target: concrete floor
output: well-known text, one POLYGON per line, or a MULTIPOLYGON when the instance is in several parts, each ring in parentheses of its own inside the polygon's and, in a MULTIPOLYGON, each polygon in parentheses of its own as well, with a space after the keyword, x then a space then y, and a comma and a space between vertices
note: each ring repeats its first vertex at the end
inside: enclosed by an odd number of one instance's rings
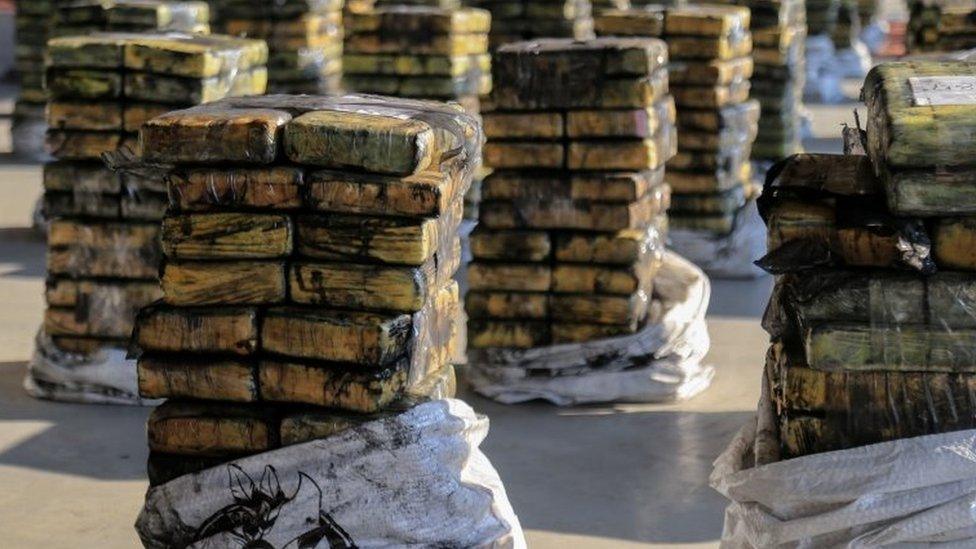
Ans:
MULTIPOLYGON (((758 397, 760 373, 767 340, 758 323, 772 281, 768 278, 753 281, 715 281, 709 321, 713 342, 709 362, 719 367, 714 386, 692 401, 671 405, 594 406, 562 409, 539 403, 505 407, 467 393, 462 397, 491 419, 491 432, 483 447, 500 473, 532 547, 715 547, 721 532, 724 501, 706 485, 711 464, 733 434, 750 417, 758 397)), ((147 409, 56 404, 31 400, 20 385, 43 309, 44 245, 28 231, 32 205, 41 192, 39 167, 0 161, 0 332, 0 529, 3 548, 135 547, 138 543, 132 525, 144 499, 146 446, 144 426, 147 409)), ((853 119, 850 105, 812 108, 816 122, 809 150, 839 152, 840 123, 853 119)))

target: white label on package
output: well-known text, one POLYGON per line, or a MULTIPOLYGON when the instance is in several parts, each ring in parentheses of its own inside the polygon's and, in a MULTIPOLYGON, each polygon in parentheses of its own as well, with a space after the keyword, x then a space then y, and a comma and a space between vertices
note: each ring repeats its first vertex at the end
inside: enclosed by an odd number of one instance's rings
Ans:
POLYGON ((909 82, 915 106, 976 105, 976 76, 936 76, 932 77, 910 77, 909 82))

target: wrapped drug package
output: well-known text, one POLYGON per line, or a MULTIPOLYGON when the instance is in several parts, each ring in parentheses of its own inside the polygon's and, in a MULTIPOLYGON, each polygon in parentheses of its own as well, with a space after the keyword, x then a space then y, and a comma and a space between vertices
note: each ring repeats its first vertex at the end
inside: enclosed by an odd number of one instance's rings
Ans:
POLYGON ((663 6, 603 11, 594 21, 599 36, 640 36, 661 38, 668 44, 670 89, 676 104, 677 154, 668 161, 666 178, 672 191, 669 219, 672 249, 700 266, 712 276, 753 276, 761 274, 751 263, 765 252, 759 237, 753 203, 759 189, 752 179, 751 153, 760 121, 760 103, 749 98, 754 67, 750 26, 750 10, 746 7, 710 4, 684 4, 671 7, 663 6))
POLYGON ((215 30, 231 35, 266 41, 269 49, 268 70, 268 93, 316 94, 337 93, 341 90, 343 46, 343 14, 344 0, 208 0, 211 8, 211 16, 215 30))
POLYGON ((207 3, 197 1, 130 0, 17 0, 15 67, 20 78, 21 91, 15 106, 13 136, 15 152, 26 157, 44 158, 45 108, 48 97, 44 87, 46 45, 49 38, 103 31, 138 32, 161 31, 209 33, 207 3))
POLYGON ((593 37, 593 13, 595 3, 590 0, 464 0, 464 6, 484 9, 490 11, 492 22, 490 36, 490 47, 494 49, 504 44, 536 38, 574 38, 582 40, 593 37))
MULTIPOLYGON (((480 100, 491 90, 491 57, 489 53, 489 32, 492 15, 486 10, 471 8, 445 8, 407 5, 384 5, 365 11, 349 13, 345 17, 346 40, 344 60, 345 88, 350 91, 413 98, 459 102, 471 116, 480 117, 480 100)), ((482 182, 489 168, 479 163, 472 184, 465 198, 465 220, 476 220, 482 182)))
POLYGON ((910 0, 909 5, 909 18, 906 36, 907 48, 910 53, 945 52, 970 49, 976 46, 976 3, 970 0, 910 0))
POLYGON ((309 547, 328 539, 331 544, 522 547, 521 532, 496 473, 478 447, 487 430, 487 421, 455 399, 454 349, 457 344, 461 304, 453 275, 460 261, 459 229, 464 198, 483 139, 478 122, 456 105, 364 95, 318 96, 273 95, 220 101, 155 117, 141 129, 142 162, 167 172, 169 207, 162 223, 162 299, 140 310, 133 336, 141 397, 166 400, 148 419, 150 492, 136 527, 147 547, 219 547, 240 536, 278 546, 299 538, 309 547), (275 499, 267 527, 251 532, 247 516, 227 512, 227 501, 259 501, 270 485, 275 499), (226 490, 228 474, 240 484, 241 493, 226 490))
POLYGON ((160 225, 167 203, 165 181, 153 173, 117 173, 103 163, 102 156, 124 148, 139 151, 138 130, 143 123, 161 113, 229 96, 259 94, 265 90, 267 48, 262 42, 217 35, 117 33, 94 33, 87 35, 51 39, 48 45, 47 91, 51 97, 47 107, 47 148, 55 160, 43 166, 44 212, 49 221, 48 232, 46 309, 43 326, 25 385, 33 396, 83 401, 138 402, 133 374, 135 365, 110 352, 126 348, 137 310, 159 298, 160 225))
MULTIPOLYGON (((531 357, 546 354, 548 349, 600 348, 603 354, 629 354, 628 368, 650 370, 657 359, 669 356, 669 346, 623 350, 644 331, 667 330, 663 319, 668 314, 656 282, 663 267, 670 189, 665 180, 664 165, 676 152, 674 100, 668 88, 667 45, 653 38, 599 38, 591 40, 549 39, 509 44, 498 49, 494 61, 494 85, 484 117, 486 135, 485 160, 494 170, 485 181, 479 223, 471 238, 472 261, 468 270, 469 293, 467 298, 469 362, 476 391, 506 401, 504 378, 516 381, 535 370, 531 357)), ((677 386, 702 372, 698 351, 707 347, 707 334, 691 343, 693 359, 680 362, 677 386)), ((573 370, 582 392, 597 363, 569 368, 564 351, 562 358, 547 359, 550 369, 573 370)), ((558 403, 574 403, 572 391, 553 397, 538 387, 530 398, 548 398, 558 403)), ((679 290, 682 311, 708 297, 679 290)), ((686 289, 696 277, 674 266, 684 274, 676 284, 686 289)), ((601 400, 609 401, 624 397, 608 393, 601 400)), ((695 324, 697 311, 682 319, 695 324)), ((639 399, 654 399, 638 388, 639 399)))
POLYGON ((908 193, 892 173, 912 173, 936 182, 940 174, 966 170, 976 159, 954 135, 963 130, 976 105, 969 90, 976 78, 973 65, 963 62, 921 62, 880 64, 867 76, 861 94, 868 111, 867 131, 858 133, 867 155, 796 155, 777 164, 769 173, 758 205, 767 225, 770 252, 758 264, 778 277, 762 324, 771 337, 757 419, 745 427, 716 465, 711 484, 733 501, 727 510, 723 547, 795 547, 880 546, 937 542, 966 547, 976 542, 976 521, 963 509, 974 493, 971 466, 976 419, 972 396, 976 387, 976 266, 972 260, 975 222, 964 213, 966 193, 961 187, 933 189, 931 194, 908 193), (960 205, 948 193, 958 193, 960 205))

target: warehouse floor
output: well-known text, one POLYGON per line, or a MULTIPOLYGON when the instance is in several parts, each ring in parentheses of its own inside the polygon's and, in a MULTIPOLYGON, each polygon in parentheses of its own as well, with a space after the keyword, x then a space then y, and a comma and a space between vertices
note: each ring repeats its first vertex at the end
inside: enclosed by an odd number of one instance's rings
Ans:
MULTIPOLYGON (((758 396, 760 373, 767 340, 758 323, 772 281, 767 278, 756 281, 715 281, 709 322, 713 343, 709 361, 719 369, 710 391, 688 402, 672 405, 624 405, 560 409, 542 403, 505 407, 468 394, 462 395, 475 409, 491 417, 491 431, 483 447, 500 473, 532 547, 715 547, 721 532, 723 500, 706 485, 712 462, 738 428, 750 417, 758 396)), ((145 488, 145 409, 57 404, 31 400, 20 387, 43 308, 44 246, 29 230, 31 208, 40 193, 40 167, 0 159, 0 333, 0 530, 5 548, 132 547, 138 544, 132 525, 141 506, 145 488)), ((850 105, 810 107, 817 122, 807 150, 840 152, 840 123, 853 119, 850 105)))

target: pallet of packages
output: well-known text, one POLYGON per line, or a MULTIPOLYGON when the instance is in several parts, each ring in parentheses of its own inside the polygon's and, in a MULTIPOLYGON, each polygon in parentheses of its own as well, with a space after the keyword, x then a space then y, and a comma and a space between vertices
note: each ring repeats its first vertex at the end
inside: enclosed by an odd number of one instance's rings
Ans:
MULTIPOLYGON (((138 131, 142 124, 161 113, 229 96, 260 94, 265 90, 267 49, 262 42, 217 35, 209 36, 180 34, 94 33, 87 36, 53 38, 48 44, 47 90, 51 97, 47 107, 47 147, 54 160, 43 167, 44 212, 50 223, 48 234, 46 311, 42 335, 60 352, 90 355, 104 348, 124 348, 131 332, 136 311, 159 297, 158 270, 161 258, 159 227, 168 200, 162 175, 115 172, 101 161, 103 156, 126 148, 139 151, 138 131)), ((43 370, 31 370, 35 386, 45 384, 43 370)))
POLYGON ((357 95, 325 97, 271 96, 221 101, 157 117, 142 128, 143 160, 171 165, 169 208, 161 226, 163 300, 140 311, 132 343, 139 348, 139 386, 142 397, 168 399, 149 417, 150 481, 157 485, 185 473, 240 457, 318 438, 395 411, 412 397, 449 397, 454 391, 453 357, 458 333, 461 304, 453 275, 460 262, 459 228, 465 194, 480 143, 478 123, 455 105, 357 95))
POLYGON ((976 224, 966 176, 975 159, 967 141, 954 137, 965 130, 976 107, 967 91, 973 80, 974 66, 964 62, 885 63, 870 71, 861 94, 868 111, 864 156, 804 155, 792 157, 772 169, 760 202, 769 228, 770 253, 761 263, 779 276, 764 323, 774 342, 767 359, 767 374, 777 417, 783 458, 976 427, 970 399, 976 376, 976 318, 972 313, 976 298, 976 224))
POLYGON ((469 317, 469 344, 473 347, 531 348, 566 342, 578 342, 632 333, 643 325, 650 310, 654 276, 660 264, 670 191, 664 180, 664 163, 673 156, 675 147, 673 98, 668 93, 666 45, 656 39, 601 38, 577 43, 568 39, 537 40, 500 47, 495 58, 495 85, 484 118, 486 136, 485 161, 495 169, 485 181, 479 226, 472 235, 473 262, 468 271, 470 290, 466 306, 469 317))

